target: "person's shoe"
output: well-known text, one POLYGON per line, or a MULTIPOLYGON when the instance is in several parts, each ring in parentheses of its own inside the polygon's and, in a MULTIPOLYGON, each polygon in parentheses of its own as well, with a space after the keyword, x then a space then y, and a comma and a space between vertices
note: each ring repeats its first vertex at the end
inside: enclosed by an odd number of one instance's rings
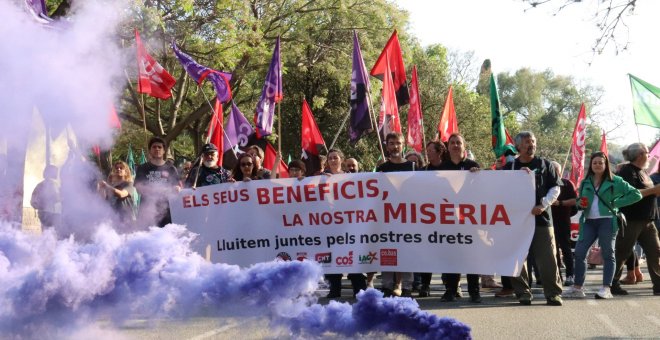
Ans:
POLYGON ((484 288, 502 288, 502 285, 498 284, 491 275, 485 275, 483 276, 482 277, 482 283, 481 287, 484 288))
POLYGON ((614 295, 628 295, 628 291, 623 289, 620 285, 613 285, 610 289, 611 294, 614 295))
POLYGON ((456 301, 455 293, 450 291, 446 291, 443 295, 440 300, 442 302, 452 302, 456 301))
POLYGON ((546 298, 547 302, 547 305, 556 306, 562 306, 563 304, 563 302, 561 296, 557 295, 552 297, 546 298))
POLYGON ((514 295, 514 291, 515 290, 511 289, 502 288, 499 292, 495 293, 495 297, 498 298, 502 298, 511 297, 514 295))
POLYGON ((418 297, 429 297, 430 295, 430 287, 427 285, 422 285, 419 291, 418 297))
POLYGON ((635 282, 637 283, 642 282, 644 281, 643 276, 643 272, 642 274, 641 270, 639 266, 637 267, 635 267, 634 272, 635 278, 635 282))
POLYGON ((660 289, 654 289, 653 291, 653 295, 656 296, 660 296, 660 289))
POLYGON ((463 296, 462 290, 460 288, 459 286, 459 288, 455 293, 455 297, 458 298, 462 298, 463 296))
POLYGON ((331 291, 326 295, 326 298, 331 299, 336 299, 341 297, 341 292, 331 291))
POLYGON ((533 298, 531 295, 527 294, 523 295, 519 298, 519 303, 523 305, 531 305, 532 300, 533 298))
POLYGON ((402 289, 401 297, 412 297, 412 291, 409 289, 402 289))
POLYGON ((613 297, 613 296, 609 287, 603 287, 595 294, 595 298, 598 299, 612 299, 613 297))
POLYGON ((586 295, 583 288, 576 288, 575 286, 571 286, 566 292, 562 293, 562 296, 570 298, 584 298, 587 296, 586 295))
POLYGON ((632 285, 637 283, 636 278, 635 271, 633 270, 629 270, 627 273, 626 277, 620 280, 620 284, 628 285, 632 285))
POLYGON ((395 296, 400 297, 402 294, 402 289, 401 284, 395 284, 394 289, 392 291, 392 295, 395 296))
POLYGON ((476 292, 478 293, 471 293, 470 296, 470 302, 475 303, 481 303, 482 301, 482 297, 481 299, 480 293, 476 292))
POLYGON ((373 281, 367 281, 367 288, 374 288, 373 281))
POLYGON ((588 264, 588 269, 596 269, 597 265, 593 264, 588 264))
POLYGON ((565 280, 564 281, 563 285, 566 286, 573 286, 574 284, 574 277, 572 276, 567 276, 565 280))

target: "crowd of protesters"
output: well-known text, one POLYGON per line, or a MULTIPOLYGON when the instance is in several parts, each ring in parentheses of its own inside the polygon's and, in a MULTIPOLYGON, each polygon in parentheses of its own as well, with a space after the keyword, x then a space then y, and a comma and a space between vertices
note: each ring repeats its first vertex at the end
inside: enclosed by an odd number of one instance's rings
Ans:
MULTIPOLYGON (((649 149, 642 143, 631 144, 622 152, 626 161, 615 174, 607 154, 595 151, 590 157, 585 178, 577 187, 569 180, 561 178, 561 165, 536 155, 536 138, 532 132, 521 132, 514 138, 518 156, 508 158, 505 164, 497 163, 497 170, 522 170, 535 175, 535 204, 531 212, 535 217, 535 228, 528 255, 519 277, 503 277, 501 286, 490 276, 466 273, 470 302, 481 303, 480 288, 502 288, 495 297, 516 296, 522 305, 532 304, 532 271, 542 286, 547 305, 563 305, 562 297, 583 298, 587 296, 584 286, 588 252, 598 239, 603 259, 602 285, 593 297, 607 300, 616 295, 627 295, 621 284, 633 284, 643 280, 634 250, 637 243, 644 251, 653 287, 653 295, 660 295, 660 241, 656 224, 659 217, 656 198, 660 193, 660 174, 651 175, 646 171, 649 149), (574 256, 570 245, 571 219, 581 209, 578 238, 574 256), (623 269, 627 263, 628 275, 622 279, 623 269), (626 216, 627 224, 618 218, 621 213, 626 216), (560 275, 563 267, 566 276, 560 275)), ((108 180, 98 181, 98 191, 117 215, 120 223, 138 226, 156 225, 162 227, 171 222, 167 198, 186 187, 198 187, 229 182, 271 179, 271 171, 263 167, 264 152, 259 146, 252 146, 238 156, 234 168, 227 170, 218 165, 218 148, 212 144, 204 144, 199 161, 185 163, 180 175, 176 167, 165 159, 167 144, 162 138, 154 137, 148 143, 149 161, 139 166, 134 177, 127 163, 119 161, 113 164, 108 180)), ((387 158, 378 165, 376 172, 425 171, 480 171, 480 165, 470 157, 465 138, 457 133, 451 135, 446 143, 434 140, 426 144, 425 156, 413 151, 404 154, 405 140, 401 133, 389 133, 384 141, 387 158)), ((34 191, 31 202, 45 228, 55 226, 59 223, 61 209, 57 181, 57 168, 49 165, 44 171, 44 179, 34 191)), ((380 288, 386 296, 411 297, 415 290, 421 298, 431 296, 431 273, 382 272, 380 288)), ((359 172, 359 162, 354 158, 347 158, 339 149, 330 149, 322 169, 315 175, 326 176, 359 172)), ((442 280, 445 287, 441 302, 451 302, 462 296, 460 285, 461 273, 442 273, 442 280)), ((368 287, 374 287, 375 273, 349 273, 348 277, 352 284, 353 295, 368 287)), ((342 274, 328 274, 329 292, 328 299, 340 298, 342 274)), ((300 159, 288 163, 288 177, 302 179, 308 169, 300 159)))

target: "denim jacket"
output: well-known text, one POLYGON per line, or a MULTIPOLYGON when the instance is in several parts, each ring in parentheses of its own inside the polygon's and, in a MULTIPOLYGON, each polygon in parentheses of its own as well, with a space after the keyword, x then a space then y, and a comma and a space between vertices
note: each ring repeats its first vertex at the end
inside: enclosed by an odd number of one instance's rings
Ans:
MULTIPOLYGON (((638 189, 633 187, 619 176, 613 175, 612 180, 604 179, 600 186, 598 193, 599 198, 598 203, 599 214, 605 217, 609 216, 614 217, 614 216, 603 200, 614 210, 614 213, 618 212, 618 208, 629 205, 641 200, 642 196, 638 189)), ((596 192, 591 176, 583 180, 580 187, 579 196, 576 203, 579 207, 580 197, 587 197, 589 204, 583 211, 580 221, 580 233, 579 239, 582 239, 582 228, 593 203, 596 192)), ((616 218, 611 217, 613 232, 617 232, 619 227, 616 218)))

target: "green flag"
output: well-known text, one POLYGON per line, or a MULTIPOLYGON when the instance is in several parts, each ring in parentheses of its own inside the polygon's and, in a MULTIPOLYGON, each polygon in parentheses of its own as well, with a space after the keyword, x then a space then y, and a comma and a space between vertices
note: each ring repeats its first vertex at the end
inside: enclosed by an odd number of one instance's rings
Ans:
POLYGON ((140 165, 145 164, 147 161, 145 154, 143 149, 141 149, 140 163, 140 165))
POLYGON ((511 142, 507 143, 507 137, 501 115, 499 97, 493 73, 490 76, 490 93, 491 105, 492 127, 492 147, 496 157, 500 157, 508 153, 507 150, 513 155, 517 154, 515 147, 511 142))
POLYGON ((651 126, 656 128, 660 128, 660 88, 650 84, 630 74, 629 73, 632 94, 635 123, 638 124, 651 126))
POLYGON ((128 150, 127 153, 126 162, 129 167, 130 171, 131 170, 133 177, 135 176, 136 166, 135 162, 134 155, 131 145, 129 144, 128 150))

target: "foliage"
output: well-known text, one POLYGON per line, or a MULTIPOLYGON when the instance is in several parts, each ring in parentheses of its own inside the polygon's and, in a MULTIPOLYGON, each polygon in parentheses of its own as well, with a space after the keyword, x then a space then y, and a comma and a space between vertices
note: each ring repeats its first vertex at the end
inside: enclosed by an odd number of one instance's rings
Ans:
MULTIPOLYGON (((128 10, 133 19, 119 30, 118 36, 129 53, 134 53, 134 27, 138 28, 147 49, 177 80, 172 99, 164 101, 136 94, 137 69, 129 67, 127 80, 121 100, 120 114, 124 127, 114 149, 114 159, 124 159, 129 143, 137 154, 149 135, 161 136, 171 143, 174 157, 194 158, 203 142, 211 113, 212 87, 207 83, 198 85, 187 76, 169 48, 169 43, 173 38, 181 48, 200 63, 215 69, 232 72, 231 86, 235 102, 250 121, 259 99, 277 35, 281 36, 282 46, 284 97, 275 123, 282 123, 281 136, 274 134, 269 140, 275 143, 281 141, 283 156, 300 157, 301 100, 307 99, 328 146, 338 136, 336 146, 348 156, 357 158, 365 170, 373 169, 380 155, 376 133, 370 133, 355 146, 348 145, 347 127, 341 123, 347 118, 352 56, 352 31, 358 32, 367 69, 373 65, 393 30, 398 30, 409 80, 413 65, 417 65, 426 141, 434 138, 450 84, 454 89, 454 100, 460 130, 466 138, 467 144, 483 167, 489 167, 494 161, 490 143, 490 105, 488 89, 489 63, 480 72, 475 65, 473 52, 448 51, 443 45, 423 46, 408 32, 408 14, 387 0, 158 0, 133 3, 128 10)), ((599 148, 600 131, 592 119, 602 95, 602 89, 577 84, 571 77, 555 75, 550 71, 539 72, 523 68, 512 74, 504 73, 497 75, 505 124, 512 136, 523 128, 534 131, 539 140, 539 154, 562 161, 566 156, 580 103, 586 103, 589 121, 587 151, 599 148)), ((379 112, 381 81, 371 77, 371 96, 374 118, 379 112)), ((63 9, 69 0, 48 0, 51 8, 63 9)), ((399 108, 405 133, 408 105, 399 108)), ((224 106, 226 116, 231 105, 224 106)))

